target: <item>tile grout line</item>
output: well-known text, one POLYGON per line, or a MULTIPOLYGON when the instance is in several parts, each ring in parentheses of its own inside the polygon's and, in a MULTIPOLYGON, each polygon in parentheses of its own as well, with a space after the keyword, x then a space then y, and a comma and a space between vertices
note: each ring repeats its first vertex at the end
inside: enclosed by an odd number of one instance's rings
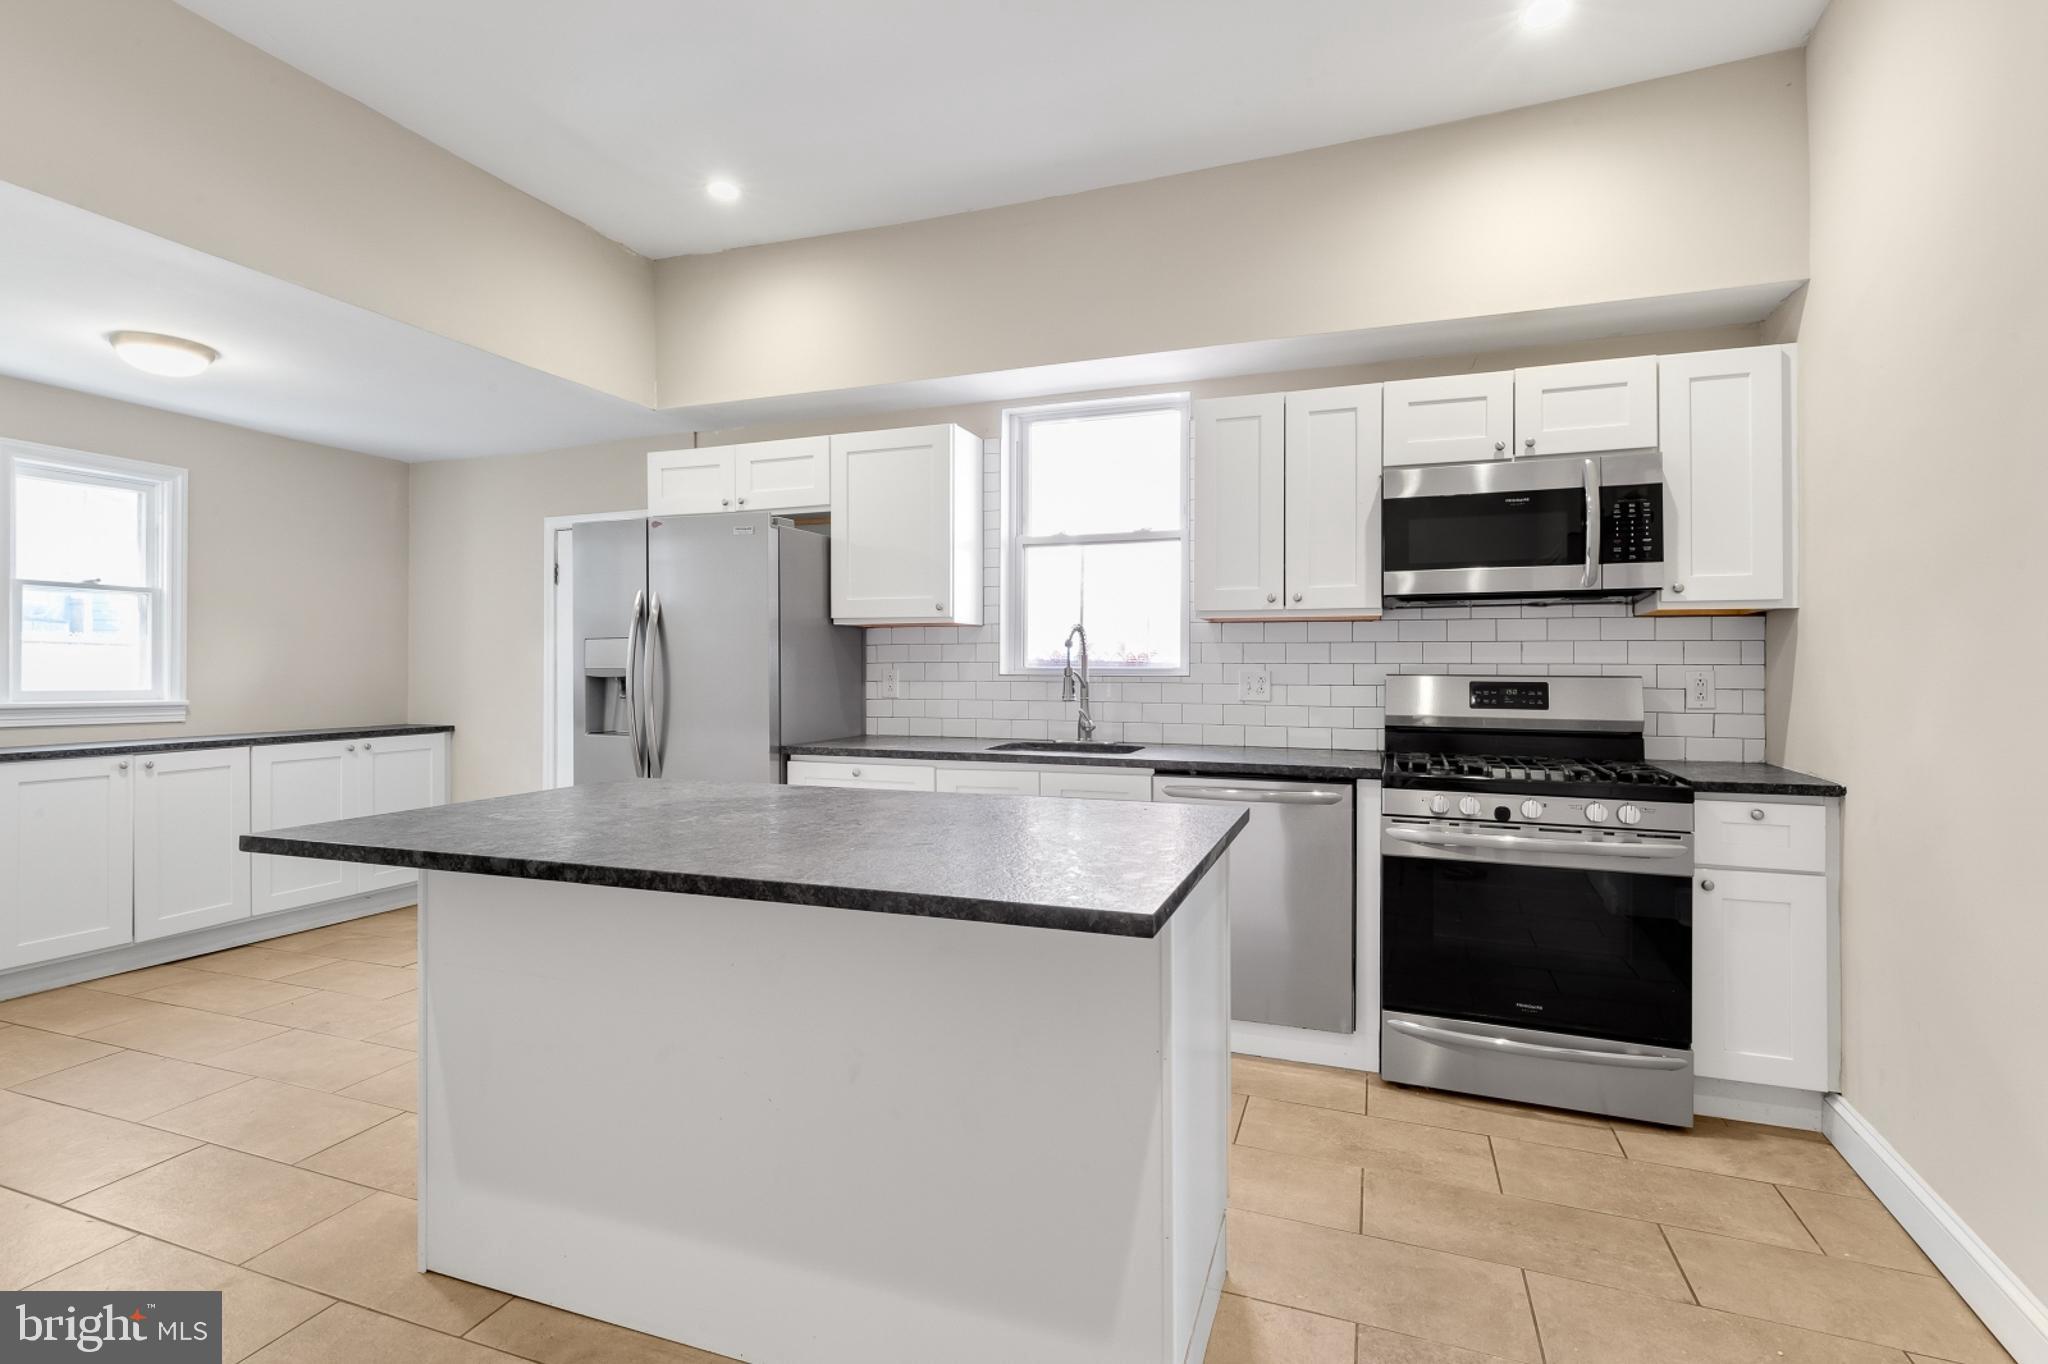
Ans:
POLYGON ((1826 1258, 1828 1253, 1811 1226, 1807 1224, 1796 1206, 1785 1196, 1783 1187, 1774 1184, 1773 1187, 1782 1202, 1795 1220, 1813 1243, 1816 1252, 1826 1258))
POLYGON ((1530 1271, 1526 1266, 1520 1266, 1522 1286, 1532 1328, 1536 1338, 1539 1364, 1548 1360, 1547 1350, 1543 1342, 1543 1335, 1540 1321, 1535 1308, 1533 1290, 1529 1279, 1530 1271))
POLYGON ((1669 1228, 1658 1222, 1657 1227, 1675 1266, 1677 1267, 1695 1305, 1706 1306, 1701 1301, 1696 1288, 1691 1281, 1690 1276, 1669 1237, 1669 1228))

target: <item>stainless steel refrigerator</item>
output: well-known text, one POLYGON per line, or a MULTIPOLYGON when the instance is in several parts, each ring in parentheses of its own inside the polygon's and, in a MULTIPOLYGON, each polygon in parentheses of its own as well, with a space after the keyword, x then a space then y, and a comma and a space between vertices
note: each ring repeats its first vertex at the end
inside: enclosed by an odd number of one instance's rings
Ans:
POLYGON ((573 531, 573 624, 577 666, 573 776, 578 785, 637 777, 775 782, 783 778, 780 745, 858 734, 863 726, 863 632, 830 623, 827 538, 767 514, 677 516, 578 524, 573 531))

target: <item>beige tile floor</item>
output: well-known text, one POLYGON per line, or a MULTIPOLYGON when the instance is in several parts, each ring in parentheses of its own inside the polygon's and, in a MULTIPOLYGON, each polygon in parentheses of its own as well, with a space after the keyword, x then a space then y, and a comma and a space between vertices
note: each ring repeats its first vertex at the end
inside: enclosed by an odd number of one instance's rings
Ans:
MULTIPOLYGON (((1828 1144, 1814 1136, 1709 1120, 1688 1134, 1388 1086, 1374 1077, 1240 1057, 1233 1069, 1229 1278, 1207 1364, 2007 1364, 2008 1357, 1828 1144)), ((221 1289, 226 1297, 226 1359, 281 1364, 527 1360, 547 1364, 710 1362, 718 1357, 414 1269, 415 916, 405 910, 0 1004, 0 1287, 221 1289)))

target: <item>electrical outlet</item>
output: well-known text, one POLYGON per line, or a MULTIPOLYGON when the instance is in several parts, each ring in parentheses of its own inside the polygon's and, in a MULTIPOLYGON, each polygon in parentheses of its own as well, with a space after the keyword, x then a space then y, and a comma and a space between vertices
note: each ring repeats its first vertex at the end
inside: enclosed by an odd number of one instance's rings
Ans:
POLYGON ((1695 667, 1686 669, 1686 709, 1691 710, 1713 710, 1716 702, 1715 694, 1714 669, 1710 667, 1695 667))
POLYGON ((900 699, 902 695, 901 674, 897 665, 890 663, 883 666, 881 690, 884 697, 900 699))
POLYGON ((1263 704, 1271 701, 1270 675, 1267 667, 1261 664, 1241 667, 1238 677, 1238 699, 1243 702, 1263 704))

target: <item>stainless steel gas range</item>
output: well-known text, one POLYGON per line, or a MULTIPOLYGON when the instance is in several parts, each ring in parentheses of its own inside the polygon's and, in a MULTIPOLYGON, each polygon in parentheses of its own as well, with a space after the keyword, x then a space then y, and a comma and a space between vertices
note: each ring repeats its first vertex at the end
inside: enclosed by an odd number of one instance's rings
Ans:
POLYGON ((1405 675, 1389 677, 1382 822, 1382 1073, 1387 1080, 1687 1127, 1693 1112, 1691 1028, 1693 792, 1683 781, 1644 762, 1641 680, 1615 677, 1468 677, 1405 675))

